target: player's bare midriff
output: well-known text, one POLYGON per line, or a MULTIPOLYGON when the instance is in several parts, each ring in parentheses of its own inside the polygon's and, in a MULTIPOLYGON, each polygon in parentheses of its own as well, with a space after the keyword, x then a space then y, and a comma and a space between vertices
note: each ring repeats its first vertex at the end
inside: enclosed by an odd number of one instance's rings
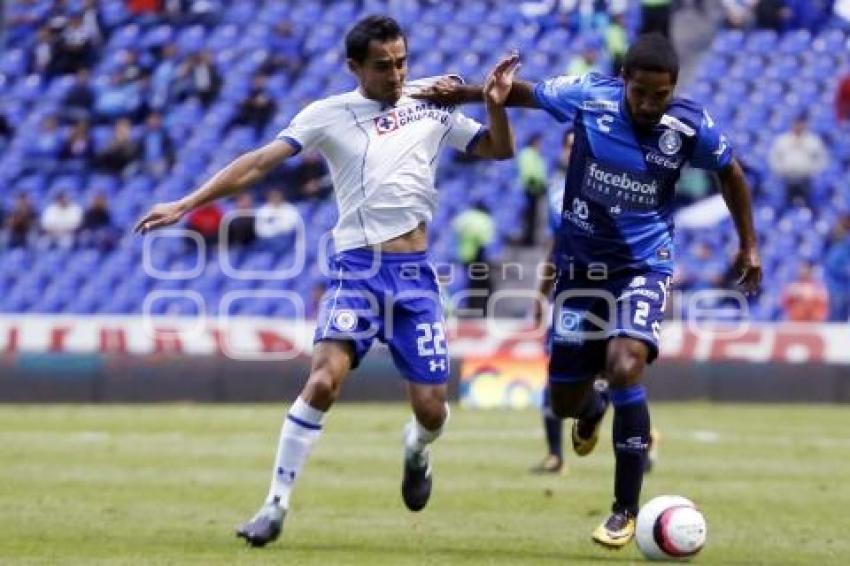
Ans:
POLYGON ((374 249, 379 249, 385 252, 415 252, 427 250, 428 235, 427 224, 423 221, 414 229, 402 235, 370 247, 374 249))

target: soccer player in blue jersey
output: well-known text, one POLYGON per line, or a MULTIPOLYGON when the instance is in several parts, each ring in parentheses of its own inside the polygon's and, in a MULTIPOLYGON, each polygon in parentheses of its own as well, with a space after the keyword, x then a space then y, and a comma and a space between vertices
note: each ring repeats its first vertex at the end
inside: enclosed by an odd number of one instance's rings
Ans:
MULTIPOLYGON (((729 143, 707 111, 694 101, 673 96, 680 66, 670 42, 657 34, 638 37, 625 56, 622 79, 591 73, 581 77, 561 76, 534 84, 514 80, 507 105, 543 109, 560 122, 574 123, 575 141, 566 180, 561 222, 555 254, 558 273, 555 289, 552 354, 549 366, 549 384, 554 414, 576 419, 572 431, 573 448, 582 457, 596 446, 601 421, 609 400, 592 385, 598 372, 608 381, 610 402, 614 406, 613 440, 615 455, 614 501, 610 515, 592 534, 593 541, 610 548, 621 548, 633 539, 650 432, 650 418, 642 378, 645 367, 657 357, 660 326, 674 263, 672 205, 675 184, 683 164, 716 171, 740 241, 735 264, 742 289, 749 294, 759 289, 762 273, 748 187, 742 170, 729 143)), ((481 87, 440 81, 420 96, 445 103, 480 101, 481 87)))

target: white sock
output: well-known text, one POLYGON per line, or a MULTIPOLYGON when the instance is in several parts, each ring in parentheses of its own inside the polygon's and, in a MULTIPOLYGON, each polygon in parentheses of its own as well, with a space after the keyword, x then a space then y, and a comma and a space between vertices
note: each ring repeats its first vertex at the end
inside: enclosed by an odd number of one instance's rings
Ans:
POLYGON ((410 456, 415 456, 423 454, 427 446, 440 437, 450 416, 450 411, 448 403, 446 403, 446 417, 441 426, 435 430, 428 430, 420 424, 414 415, 405 427, 404 434, 404 440, 405 452, 410 456))
POLYGON ((290 492, 302 469, 313 446, 320 436, 325 413, 310 406, 299 397, 292 405, 284 420, 281 431, 278 449, 270 487, 267 502, 275 501, 285 509, 289 507, 290 492))

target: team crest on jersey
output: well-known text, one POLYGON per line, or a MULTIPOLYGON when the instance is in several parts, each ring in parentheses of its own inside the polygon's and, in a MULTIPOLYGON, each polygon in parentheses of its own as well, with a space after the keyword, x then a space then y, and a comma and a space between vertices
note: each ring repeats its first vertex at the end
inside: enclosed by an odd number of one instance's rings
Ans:
POLYGON ((375 126, 378 134, 381 135, 397 130, 399 127, 399 122, 395 111, 379 116, 374 119, 375 126))
POLYGON ((629 285, 630 288, 644 287, 647 283, 646 277, 642 276, 637 276, 632 279, 629 285))
POLYGON ((660 151, 664 154, 669 156, 674 155, 679 152, 682 146, 682 140, 680 135, 676 130, 668 129, 660 136, 658 144, 660 151))
POLYGON ((341 310, 334 315, 334 324, 336 328, 342 331, 351 331, 357 326, 357 316, 352 310, 341 310))

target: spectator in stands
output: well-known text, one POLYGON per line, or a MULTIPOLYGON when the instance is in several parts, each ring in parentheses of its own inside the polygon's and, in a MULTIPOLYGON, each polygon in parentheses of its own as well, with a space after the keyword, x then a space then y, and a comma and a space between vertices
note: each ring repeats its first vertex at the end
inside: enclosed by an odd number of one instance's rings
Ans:
POLYGON ((781 301, 786 320, 793 322, 823 322, 827 317, 827 291, 822 282, 815 276, 812 264, 806 262, 801 265, 797 280, 788 283, 783 291, 781 301))
POLYGON ((42 122, 39 130, 31 137, 27 148, 28 168, 35 169, 45 172, 50 172, 56 167, 57 161, 61 154, 65 143, 65 137, 59 127, 58 119, 53 115, 49 115, 42 122))
POLYGON ((100 169, 113 174, 120 174, 128 170, 141 156, 141 149, 139 143, 133 139, 131 122, 124 117, 116 122, 112 139, 107 145, 96 157, 96 166, 100 169))
POLYGON ((588 46, 579 54, 574 55, 568 64, 567 75, 580 76, 592 71, 601 71, 599 57, 599 53, 593 46, 588 46))
POLYGON ((253 200, 250 193, 243 193, 237 199, 232 218, 228 225, 228 242, 232 245, 246 246, 251 244, 256 240, 255 221, 253 206, 253 200))
POLYGON ((27 194, 21 193, 16 196, 15 204, 12 210, 5 218, 5 231, 4 238, 6 246, 11 248, 16 247, 25 247, 29 244, 36 218, 35 212, 27 194))
POLYGON ((457 258, 463 264, 467 278, 469 293, 467 303, 468 308, 487 316, 487 305, 489 297, 492 293, 491 268, 486 250, 487 246, 495 240, 495 223, 486 205, 482 202, 477 202, 473 208, 466 210, 453 219, 452 224, 457 240, 457 258))
POLYGON ((323 157, 316 150, 304 152, 302 159, 291 171, 291 178, 294 185, 297 189, 298 198, 303 199, 324 198, 328 196, 332 190, 332 185, 329 176, 327 167, 323 157))
POLYGON ((32 70, 34 74, 42 75, 48 78, 54 75, 56 71, 55 53, 56 49, 56 39, 49 27, 43 26, 37 33, 35 45, 32 50, 32 70))
POLYGON ((626 27, 625 18, 622 14, 618 14, 611 19, 605 31, 605 45, 611 64, 611 68, 613 76, 619 76, 621 71, 627 49, 629 44, 628 39, 628 33, 626 27))
POLYGON ((94 157, 94 150, 88 122, 83 119, 75 124, 63 148, 62 155, 66 167, 76 170, 82 170, 89 166, 94 157))
POLYGON ((836 94, 835 103, 836 117, 841 122, 846 122, 850 121, 850 72, 847 72, 839 82, 836 94))
POLYGON ((124 50, 119 53, 119 57, 121 70, 121 82, 124 84, 131 84, 144 78, 145 72, 139 60, 139 54, 133 50, 124 50))
POLYGON ((748 28, 753 24, 755 16, 754 9, 757 0, 721 0, 721 5, 723 9, 726 26, 731 28, 740 29, 744 29, 748 28))
POLYGON ((672 0, 641 0, 641 16, 642 20, 641 33, 660 33, 666 37, 670 37, 670 26, 672 14, 672 0))
POLYGON ((83 216, 83 210, 80 205, 70 200, 64 191, 60 191, 53 202, 46 207, 42 213, 41 220, 41 228, 44 234, 44 243, 48 246, 56 246, 66 249, 73 247, 77 230, 81 227, 83 216))
POLYGON ((756 27, 762 29, 771 29, 777 31, 781 31, 785 29, 793 14, 792 10, 787 5, 786 0, 757 0, 754 11, 756 27))
POLYGON ((152 109, 160 111, 170 104, 174 96, 174 84, 178 69, 177 50, 175 44, 167 44, 161 49, 160 60, 153 73, 151 83, 151 91, 150 104, 152 109))
POLYGON ((95 38, 91 35, 92 31, 85 26, 81 12, 76 12, 69 18, 55 49, 56 65, 59 72, 67 74, 74 73, 81 68, 91 66, 94 61, 95 49, 95 38))
POLYGON ((245 100, 241 103, 238 111, 233 120, 234 124, 253 127, 255 132, 255 137, 261 136, 265 128, 275 113, 277 108, 276 104, 266 89, 267 76, 261 73, 257 73, 253 78, 251 90, 245 100))
POLYGON ((145 168, 157 178, 162 178, 170 169, 174 161, 175 154, 172 140, 167 130, 163 127, 161 115, 157 112, 151 112, 146 119, 145 129, 142 135, 141 145, 145 168))
POLYGON ((108 122, 120 118, 129 117, 134 118, 138 116, 142 107, 142 92, 138 81, 124 81, 125 73, 121 71, 116 71, 111 74, 108 83, 98 88, 95 100, 95 110, 99 120, 108 122))
POLYGON ((191 56, 178 68, 177 77, 181 84, 181 100, 190 97, 197 97, 204 107, 208 107, 216 98, 220 89, 222 80, 220 75, 208 52, 202 51, 191 56))
POLYGON ((808 206, 811 183, 812 179, 828 165, 829 156, 825 145, 819 136, 809 130, 805 119, 800 118, 795 121, 791 130, 777 137, 771 148, 769 156, 769 163, 772 171, 785 181, 788 201, 798 205, 808 206))
POLYGON ((850 215, 847 215, 838 222, 833 233, 832 242, 828 248, 824 265, 826 282, 829 293, 829 320, 835 322, 848 322, 850 318, 850 215))
POLYGON ((160 11, 162 7, 162 0, 127 0, 127 7, 130 13, 138 16, 148 14, 154 14, 160 11))
MULTIPOLYGON (((207 246, 213 246, 217 244, 218 240, 220 224, 223 217, 223 213, 220 207, 214 202, 195 209, 186 217, 186 228, 199 234, 207 246)), ((188 244, 192 250, 195 245, 194 241, 190 241, 188 244)))
POLYGON ((271 74, 282 71, 291 74, 297 72, 303 60, 301 49, 301 40, 294 35, 291 22, 283 20, 275 25, 269 44, 269 56, 262 66, 262 71, 267 74, 271 74))
POLYGON ((79 234, 80 245, 94 247, 104 250, 109 250, 113 248, 116 242, 118 235, 116 230, 112 223, 111 215, 106 197, 102 194, 97 194, 93 198, 88 208, 85 212, 79 234))
POLYGON ((838 28, 843 29, 846 31, 850 31, 850 0, 835 0, 833 9, 834 17, 832 21, 834 26, 838 28))
POLYGON ((298 210, 291 204, 285 201, 283 194, 280 190, 273 189, 267 192, 266 201, 256 212, 255 230, 258 237, 262 239, 270 239, 280 236, 294 234, 301 219, 298 210))
POLYGON ((9 122, 6 116, 0 113, 0 151, 6 148, 8 143, 14 135, 14 129, 9 122))
POLYGON ((81 15, 84 27, 88 34, 92 39, 96 47, 102 45, 104 36, 103 31, 103 26, 98 6, 98 0, 85 0, 81 11, 81 15))
POLYGON ((517 160, 520 184, 526 197, 526 204, 521 244, 529 247, 535 245, 535 233, 537 225, 539 203, 541 196, 545 193, 547 185, 547 174, 546 163, 541 150, 543 136, 539 133, 533 133, 524 149, 520 151, 517 160))
POLYGON ((95 100, 95 94, 90 83, 90 73, 88 68, 83 67, 76 72, 75 79, 73 84, 66 94, 63 100, 63 118, 70 121, 90 120, 95 100))

